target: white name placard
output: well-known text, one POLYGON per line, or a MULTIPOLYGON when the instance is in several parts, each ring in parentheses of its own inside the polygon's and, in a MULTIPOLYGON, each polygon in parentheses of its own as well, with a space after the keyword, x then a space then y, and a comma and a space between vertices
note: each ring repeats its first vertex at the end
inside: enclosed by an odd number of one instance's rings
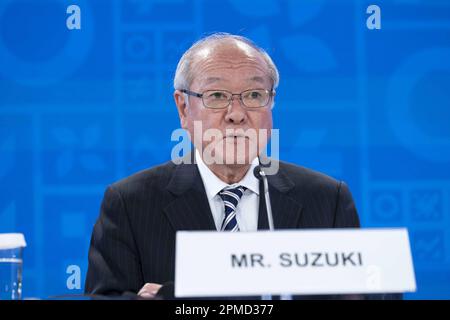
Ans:
POLYGON ((273 294, 327 294, 390 293, 411 292, 416 290, 416 284, 407 229, 319 229, 311 230, 244 232, 231 233, 209 231, 199 232, 177 231, 176 247, 175 297, 237 296, 273 294))

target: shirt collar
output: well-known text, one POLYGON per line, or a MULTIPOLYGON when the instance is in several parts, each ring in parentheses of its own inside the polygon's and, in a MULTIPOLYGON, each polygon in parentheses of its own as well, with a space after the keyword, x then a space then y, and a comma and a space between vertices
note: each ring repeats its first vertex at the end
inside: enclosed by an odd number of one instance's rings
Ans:
POLYGON ((203 161, 198 150, 196 148, 195 153, 195 159, 202 179, 204 184, 205 189, 208 199, 214 198, 222 189, 227 188, 231 188, 240 185, 245 187, 251 191, 259 195, 259 180, 254 176, 253 171, 255 167, 259 165, 259 158, 257 157, 253 160, 249 169, 246 174, 241 181, 231 185, 223 181, 216 176, 207 166, 203 161))

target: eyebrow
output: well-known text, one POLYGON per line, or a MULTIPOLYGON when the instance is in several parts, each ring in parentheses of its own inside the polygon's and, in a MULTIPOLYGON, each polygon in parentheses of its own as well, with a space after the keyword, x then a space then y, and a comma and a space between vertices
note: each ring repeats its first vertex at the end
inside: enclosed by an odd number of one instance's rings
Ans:
POLYGON ((222 80, 223 80, 222 78, 218 77, 208 77, 205 82, 206 85, 222 80))
POLYGON ((252 81, 254 81, 259 82, 264 84, 265 83, 265 79, 263 77, 257 76, 255 76, 249 79, 252 81))

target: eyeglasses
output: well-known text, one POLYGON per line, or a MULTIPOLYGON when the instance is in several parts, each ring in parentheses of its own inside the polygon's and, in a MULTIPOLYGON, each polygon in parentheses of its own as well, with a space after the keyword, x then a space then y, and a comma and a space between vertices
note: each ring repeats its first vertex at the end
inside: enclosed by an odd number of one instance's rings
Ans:
POLYGON ((260 108, 267 106, 270 100, 275 94, 275 90, 256 89, 252 89, 244 91, 238 94, 234 94, 228 91, 224 90, 207 90, 202 93, 198 93, 185 89, 179 90, 188 95, 200 98, 202 99, 203 104, 206 108, 217 109, 223 109, 228 107, 232 101, 233 96, 238 96, 243 105, 249 109, 253 109, 260 108))

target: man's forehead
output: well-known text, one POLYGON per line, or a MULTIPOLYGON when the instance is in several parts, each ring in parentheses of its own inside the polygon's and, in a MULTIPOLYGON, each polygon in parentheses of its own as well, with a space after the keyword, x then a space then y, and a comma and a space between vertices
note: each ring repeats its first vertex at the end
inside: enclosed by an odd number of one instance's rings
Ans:
POLYGON ((247 44, 239 41, 226 42, 207 46, 198 50, 194 58, 192 69, 193 76, 204 85, 214 84, 219 82, 223 83, 235 81, 236 75, 241 81, 258 83, 264 85, 271 81, 267 63, 260 52, 247 44), (221 72, 226 70, 226 73, 221 72))
POLYGON ((198 50, 197 51, 194 56, 194 64, 198 63, 201 64, 206 61, 213 62, 221 60, 232 60, 241 58, 251 60, 262 62, 264 60, 260 52, 246 43, 232 39, 223 42, 215 43, 206 46, 198 50))
POLYGON ((209 54, 214 53, 234 51, 239 52, 243 54, 249 55, 253 55, 259 51, 247 43, 236 39, 221 39, 223 40, 218 40, 214 42, 211 42, 201 48, 196 53, 204 57, 209 54))
MULTIPOLYGON (((212 84, 218 82, 230 82, 233 80, 218 76, 209 76, 204 79, 204 83, 205 85, 212 84)), ((254 82, 258 83, 265 84, 268 79, 264 78, 266 77, 258 76, 253 76, 249 77, 244 77, 243 79, 246 81, 250 82, 254 82)))

